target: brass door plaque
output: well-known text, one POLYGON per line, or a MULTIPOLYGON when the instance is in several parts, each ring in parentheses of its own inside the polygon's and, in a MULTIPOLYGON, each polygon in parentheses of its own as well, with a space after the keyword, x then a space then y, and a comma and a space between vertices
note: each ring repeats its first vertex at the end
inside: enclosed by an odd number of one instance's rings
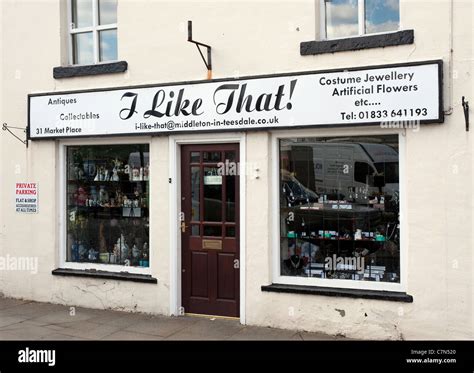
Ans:
POLYGON ((222 240, 207 240, 203 239, 202 242, 202 249, 213 250, 222 250, 222 240))

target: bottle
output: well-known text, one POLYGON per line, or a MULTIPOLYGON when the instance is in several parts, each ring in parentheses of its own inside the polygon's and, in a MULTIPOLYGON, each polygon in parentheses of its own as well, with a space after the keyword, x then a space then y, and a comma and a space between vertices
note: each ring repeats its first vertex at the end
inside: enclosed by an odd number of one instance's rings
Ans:
POLYGON ((79 246, 77 242, 75 241, 74 241, 71 246, 71 260, 74 262, 78 261, 79 253, 79 246))
POLYGON ((102 204, 108 203, 109 199, 109 197, 108 193, 105 189, 105 185, 101 185, 100 187, 99 194, 99 202, 102 204))
POLYGON ((96 202, 98 197, 97 190, 95 185, 92 185, 90 188, 90 196, 92 200, 92 201, 96 202))

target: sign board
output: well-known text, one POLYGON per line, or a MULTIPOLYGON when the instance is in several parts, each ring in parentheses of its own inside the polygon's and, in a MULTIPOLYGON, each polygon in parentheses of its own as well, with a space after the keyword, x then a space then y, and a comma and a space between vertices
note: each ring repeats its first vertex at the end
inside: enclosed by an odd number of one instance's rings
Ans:
POLYGON ((373 124, 384 125, 403 124, 412 121, 418 123, 438 123, 443 121, 442 94, 442 61, 432 61, 341 70, 319 71, 250 77, 239 79, 227 79, 163 85, 119 88, 74 92, 35 94, 29 95, 29 135, 31 139, 92 136, 123 135, 228 130, 273 129, 312 126, 327 126, 373 124))
POLYGON ((204 176, 204 185, 222 185, 222 176, 218 175, 212 175, 208 176, 204 176))
POLYGON ((16 212, 23 213, 38 213, 38 184, 30 182, 16 182, 15 185, 15 208, 16 212))

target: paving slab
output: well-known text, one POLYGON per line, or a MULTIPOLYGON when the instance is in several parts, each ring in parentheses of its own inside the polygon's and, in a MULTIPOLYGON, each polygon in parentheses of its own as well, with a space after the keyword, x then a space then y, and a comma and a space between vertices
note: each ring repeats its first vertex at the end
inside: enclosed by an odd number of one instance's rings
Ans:
POLYGON ((230 338, 238 333, 245 328, 238 320, 214 319, 201 319, 196 322, 165 338, 171 340, 201 340, 205 334, 207 340, 225 340, 230 338))
POLYGON ((50 314, 56 312, 62 312, 64 307, 57 305, 45 303, 29 302, 24 303, 15 305, 7 308, 0 311, 1 315, 9 315, 22 316, 26 318, 36 318, 41 316, 50 314))
POLYGON ((132 340, 136 341, 149 340, 162 340, 165 338, 155 335, 147 334, 128 331, 124 330, 120 330, 107 336, 102 339, 105 340, 124 340, 128 341, 132 340))
POLYGON ((0 310, 8 309, 9 308, 19 305, 27 303, 30 303, 31 301, 24 300, 11 298, 0 297, 1 300, 0 305, 0 310))
POLYGON ((59 341, 78 340, 88 340, 85 338, 81 338, 77 336, 65 335, 66 334, 57 333, 53 333, 51 334, 45 335, 44 337, 40 338, 42 340, 55 341, 59 341))
POLYGON ((156 317, 146 321, 142 321, 138 323, 125 328, 126 331, 135 332, 154 335, 166 338, 182 330, 199 321, 197 318, 185 317, 156 317))
POLYGON ((111 334, 120 330, 120 328, 104 324, 99 324, 89 321, 79 320, 71 322, 59 324, 57 325, 63 328, 62 330, 58 331, 58 333, 65 335, 87 339, 98 340, 103 338, 111 334))
POLYGON ((49 325, 65 323, 75 321, 73 322, 79 321, 83 321, 88 320, 94 318, 94 314, 82 313, 76 313, 72 316, 68 307, 64 307, 63 310, 54 311, 40 316, 31 318, 31 320, 44 325, 49 325))
POLYGON ((261 327, 247 326, 239 332, 231 337, 229 338, 232 340, 292 340, 297 333, 296 331, 278 329, 261 327))
POLYGON ((94 322, 104 324, 126 328, 133 325, 137 324, 141 322, 147 322, 153 320, 153 316, 144 314, 134 313, 130 313, 113 311, 109 311, 104 314, 100 316, 96 317, 92 319, 94 322))
POLYGON ((302 332, 263 327, 241 325, 238 319, 231 319, 215 317, 205 317, 188 316, 172 317, 108 310, 101 310, 76 307, 74 315, 70 313, 70 306, 59 305, 12 299, 0 297, 0 340, 176 340, 292 340, 296 341, 313 340, 334 340, 343 338, 317 333, 302 332))
POLYGON ((27 325, 22 326, 24 327, 18 327, 6 330, 0 330, 0 340, 40 340, 48 335, 52 334, 52 331, 43 327, 39 326, 27 325))
POLYGON ((302 340, 308 341, 315 340, 325 340, 323 341, 330 340, 342 340, 346 338, 339 336, 333 336, 321 333, 301 332, 299 333, 298 333, 302 340))
POLYGON ((4 316, 0 315, 0 329, 3 329, 11 326, 25 321, 28 320, 27 318, 19 316, 4 316))

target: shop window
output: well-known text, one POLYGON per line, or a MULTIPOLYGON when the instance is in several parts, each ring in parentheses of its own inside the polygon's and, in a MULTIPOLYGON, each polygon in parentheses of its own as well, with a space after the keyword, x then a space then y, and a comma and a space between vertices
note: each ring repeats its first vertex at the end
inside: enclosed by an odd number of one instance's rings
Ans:
POLYGON ((66 198, 67 228, 66 261, 70 262, 85 263, 111 264, 138 267, 149 267, 149 144, 127 145, 119 145, 67 146, 66 198))
POLYGON ((373 282, 400 283, 399 175, 398 170, 399 160, 398 139, 396 135, 332 138, 301 138, 281 139, 279 143, 280 159, 280 275, 284 276, 373 282))
POLYGON ((361 183, 369 185, 370 181, 370 177, 373 173, 373 170, 368 163, 364 162, 355 162, 354 171, 354 181, 358 183, 361 183))
POLYGON ((118 60, 117 51, 117 0, 69 0, 70 5, 69 9, 71 22, 69 27, 71 56, 70 59, 72 65, 85 65, 96 64, 101 62, 114 61, 118 60))
POLYGON ((400 21, 399 0, 322 0, 323 26, 323 38, 331 39, 384 32, 395 31, 399 29, 400 21))

